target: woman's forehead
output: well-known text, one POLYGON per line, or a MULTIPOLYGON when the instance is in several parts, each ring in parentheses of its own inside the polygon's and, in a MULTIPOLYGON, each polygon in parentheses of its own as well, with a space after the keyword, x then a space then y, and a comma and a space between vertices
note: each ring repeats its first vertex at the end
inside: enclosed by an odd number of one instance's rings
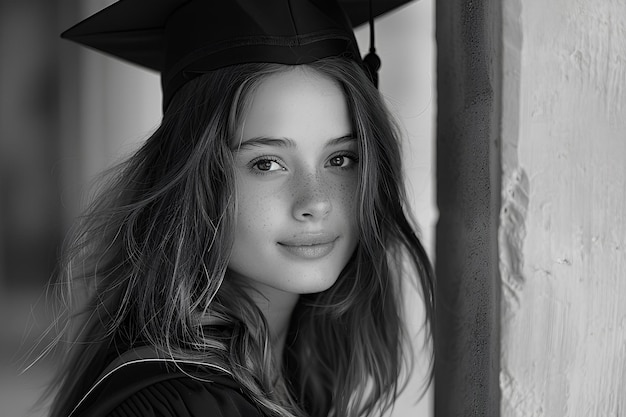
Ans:
POLYGON ((326 140, 352 135, 353 130, 346 97, 339 83, 327 76, 312 70, 296 68, 266 76, 252 92, 241 120, 233 146, 255 137, 272 138, 286 138, 296 142, 300 139, 322 138, 326 140))

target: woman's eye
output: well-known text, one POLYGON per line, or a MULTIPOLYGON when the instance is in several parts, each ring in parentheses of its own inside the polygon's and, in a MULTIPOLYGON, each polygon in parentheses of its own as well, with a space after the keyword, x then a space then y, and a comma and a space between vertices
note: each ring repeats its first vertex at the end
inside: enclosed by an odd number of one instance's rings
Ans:
POLYGON ((260 159, 262 160, 258 160, 253 163, 253 167, 260 171, 268 172, 271 171, 284 170, 284 168, 277 162, 273 160, 267 159, 260 159))
POLYGON ((346 168, 349 167, 355 163, 356 163, 356 157, 348 156, 350 155, 337 155, 330 158, 328 164, 329 166, 336 167, 346 168))

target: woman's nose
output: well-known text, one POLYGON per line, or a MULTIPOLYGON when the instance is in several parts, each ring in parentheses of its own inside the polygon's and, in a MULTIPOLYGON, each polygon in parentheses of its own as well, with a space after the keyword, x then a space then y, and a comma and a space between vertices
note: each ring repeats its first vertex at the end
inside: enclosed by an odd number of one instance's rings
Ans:
POLYGON ((294 184, 294 198, 292 212, 294 219, 301 221, 312 221, 325 218, 332 211, 332 205, 329 193, 328 186, 323 179, 316 175, 309 175, 294 184))

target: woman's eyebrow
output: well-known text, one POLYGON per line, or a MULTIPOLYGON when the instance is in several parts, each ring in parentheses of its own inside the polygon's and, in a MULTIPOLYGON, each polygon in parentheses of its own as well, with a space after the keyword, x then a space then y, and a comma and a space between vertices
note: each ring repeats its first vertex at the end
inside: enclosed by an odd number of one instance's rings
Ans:
POLYGON ((333 139, 329 140, 326 144, 325 147, 337 146, 338 145, 350 144, 357 141, 357 139, 353 133, 352 133, 333 139))
POLYGON ((245 140, 241 142, 236 146, 232 149, 235 151, 241 150, 247 148, 266 146, 280 147, 291 148, 296 147, 295 141, 289 138, 258 137, 254 137, 245 140))
MULTIPOLYGON (((247 139, 241 142, 236 146, 231 149, 234 151, 239 151, 243 149, 257 147, 268 146, 289 148, 293 148, 297 147, 296 141, 290 138, 282 137, 277 138, 260 136, 247 139)), ((353 133, 328 140, 324 147, 329 147, 336 146, 357 141, 353 133)))

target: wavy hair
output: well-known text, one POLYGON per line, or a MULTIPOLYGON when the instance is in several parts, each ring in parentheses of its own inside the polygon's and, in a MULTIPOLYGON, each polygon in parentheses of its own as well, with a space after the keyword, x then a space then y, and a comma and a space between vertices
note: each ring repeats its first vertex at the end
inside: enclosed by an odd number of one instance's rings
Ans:
POLYGON ((256 87, 268 76, 293 67, 276 64, 244 64, 220 69, 191 80, 177 93, 165 113, 161 125, 136 153, 109 173, 106 186, 75 227, 59 273, 65 308, 57 323, 64 323, 53 345, 66 347, 65 359, 51 387, 52 416, 67 416, 110 360, 125 349, 147 344, 174 359, 191 359, 219 365, 229 370, 260 409, 271 416, 370 416, 390 408, 405 385, 401 374, 412 366, 412 352, 403 314, 403 286, 412 281, 421 291, 425 305, 427 333, 432 338, 434 303, 434 275, 408 208, 404 191, 399 136, 380 96, 357 63, 341 58, 329 58, 301 67, 334 79, 344 90, 359 146, 358 220, 360 239, 356 250, 334 285, 322 293, 302 295, 292 316, 283 363, 275 363, 271 351, 269 330, 262 313, 239 282, 229 278, 228 265, 236 216, 235 185, 230 141, 245 115, 256 87))

